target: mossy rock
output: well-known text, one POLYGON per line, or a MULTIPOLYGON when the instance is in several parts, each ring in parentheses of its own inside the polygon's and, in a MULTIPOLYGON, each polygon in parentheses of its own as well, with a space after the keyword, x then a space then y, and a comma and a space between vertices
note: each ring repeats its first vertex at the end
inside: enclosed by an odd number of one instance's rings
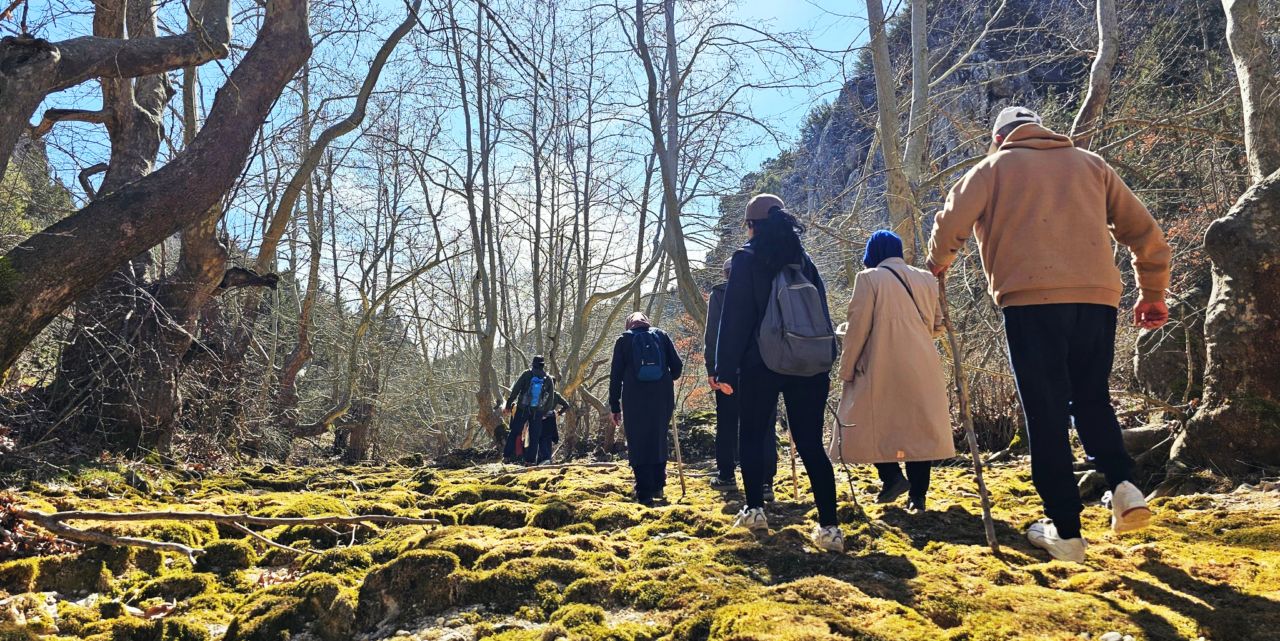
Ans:
POLYGON ((639 512, 640 508, 636 506, 630 506, 606 505, 589 514, 587 518, 597 531, 609 531, 623 529, 637 525, 643 521, 643 517, 639 512))
POLYGON ((452 554, 436 550, 414 550, 369 572, 360 588, 356 617, 361 627, 367 629, 374 627, 385 621, 397 620, 441 612, 454 603, 453 574, 459 569, 459 558, 452 554))
POLYGON ((554 530, 564 527, 573 523, 575 516, 573 508, 569 505, 561 501, 553 501, 538 508, 530 518, 528 524, 534 527, 554 530))
POLYGON ((86 594, 94 592, 110 593, 115 585, 114 576, 105 562, 95 555, 86 553, 80 556, 47 557, 40 559, 36 587, 37 591, 50 591, 65 594, 86 594))
POLYGON ((482 525, 507 529, 515 529, 525 527, 531 518, 533 507, 526 503, 507 500, 492 500, 476 504, 464 517, 463 522, 468 525, 482 525))
POLYGON ((564 600, 568 603, 575 603, 603 605, 610 602, 613 579, 606 577, 586 577, 573 582, 566 587, 564 593, 564 600))
POLYGON ((40 641, 41 636, 27 627, 11 623, 0 623, 0 641, 40 641))
MULTIPOLYGON (((422 494, 430 495, 435 493, 439 489, 441 480, 441 474, 436 470, 428 468, 424 468, 418 470, 412 475, 408 484, 413 490, 422 494)), ((418 467, 422 464, 418 462, 418 467)))
POLYGON ((180 571, 174 574, 151 580, 144 584, 136 591, 135 600, 141 600, 151 598, 159 598, 169 601, 181 601, 218 590, 218 581, 216 576, 210 573, 186 573, 180 571))
MULTIPOLYGON (((726 606, 717 610, 709 627, 708 641, 736 641, 749 639, 753 641, 847 641, 847 637, 841 637, 833 632, 827 618, 813 614, 815 608, 767 601, 758 601, 744 604, 726 606)), ((876 637, 860 636, 859 639, 871 639, 876 637)))
POLYGON ((101 614, 98 608, 86 607, 67 601, 59 601, 57 605, 58 628, 60 633, 69 634, 80 637, 87 636, 84 632, 87 626, 101 620, 101 614))
POLYGON ((0 565, 0 589, 12 594, 16 594, 35 591, 40 569, 40 558, 24 558, 5 562, 0 565))
POLYGON ((156 620, 151 620, 129 616, 91 624, 85 628, 85 641, 173 641, 210 641, 211 635, 204 624, 181 617, 172 617, 156 620))
POLYGON ((497 610, 510 611, 524 604, 539 601, 540 597, 537 587, 545 581, 562 588, 584 578, 602 576, 600 571, 584 563, 550 558, 522 558, 509 561, 496 569, 471 577, 465 587, 465 600, 469 603, 484 603, 497 610))
POLYGON ((569 630, 589 625, 599 625, 605 623, 606 615, 604 609, 598 606, 573 603, 562 607, 554 612, 549 619, 551 623, 559 623, 569 630))
POLYGON ((220 537, 215 524, 203 522, 175 522, 128 522, 108 523, 95 528, 116 536, 128 536, 177 543, 191 547, 200 548, 220 537))
POLYGON ((319 573, 311 573, 294 583, 274 586, 256 593, 234 612, 234 617, 222 641, 287 641, 308 631, 324 641, 346 641, 353 636, 356 604, 356 591, 344 586, 334 577, 319 573))
POLYGON ((306 573, 317 572, 335 575, 343 575, 355 573, 368 569, 374 565, 373 557, 369 551, 359 546, 354 547, 338 548, 327 550, 320 554, 307 557, 302 561, 302 568, 306 573))
POLYGON ((435 497, 435 503, 440 506, 447 507, 479 503, 485 501, 497 500, 518 501, 528 501, 530 497, 528 493, 518 489, 496 484, 462 484, 442 488, 435 497))
POLYGON ((258 554, 249 541, 233 539, 215 541, 205 547, 205 553, 198 558, 195 566, 198 571, 207 572, 227 573, 252 567, 258 562, 258 554))
POLYGON ((270 517, 307 517, 341 515, 348 515, 349 511, 345 505, 337 499, 323 494, 308 493, 273 495, 279 503, 262 509, 264 515, 270 517))

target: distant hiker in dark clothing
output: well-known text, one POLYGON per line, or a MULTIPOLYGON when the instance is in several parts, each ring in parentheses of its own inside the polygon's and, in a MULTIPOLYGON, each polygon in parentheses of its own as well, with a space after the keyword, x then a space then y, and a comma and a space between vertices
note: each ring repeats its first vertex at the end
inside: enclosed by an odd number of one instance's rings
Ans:
POLYGON ((510 424, 510 430, 504 449, 504 461, 515 461, 521 454, 525 464, 537 463, 542 434, 543 417, 553 406, 555 397, 554 380, 545 370, 545 362, 542 356, 534 356, 530 369, 523 373, 511 389, 505 407, 507 413, 515 412, 510 424), (526 426, 528 434, 525 439, 526 426))
POLYGON ((909 496, 908 511, 923 512, 930 480, 932 461, 951 458, 955 455, 946 382, 934 338, 944 330, 937 281, 929 272, 909 266, 904 262, 902 240, 890 231, 876 231, 868 241, 863 261, 867 269, 857 274, 848 308, 848 321, 839 373, 844 386, 837 412, 841 424, 828 447, 832 458, 847 463, 874 463, 884 485, 876 502, 889 504, 905 493, 909 496))
POLYGON ((670 338, 661 330, 650 326, 648 318, 642 312, 634 312, 627 319, 625 332, 615 341, 612 358, 609 391, 609 403, 614 425, 623 425, 628 444, 628 457, 635 476, 636 499, 647 507, 663 494, 666 478, 666 465, 668 454, 668 432, 675 407, 674 380, 680 377, 683 364, 670 338))
POLYGON ((836 517, 836 492, 833 468, 823 446, 823 423, 836 347, 823 281, 799 240, 804 227, 785 209, 781 198, 761 193, 748 203, 745 214, 749 240, 734 256, 720 324, 715 370, 715 381, 726 395, 738 395, 741 410, 740 441, 746 502, 734 524, 754 530, 767 530, 769 526, 764 510, 765 437, 772 428, 770 417, 782 395, 791 432, 810 479, 820 522, 811 535, 816 546, 828 551, 842 551, 844 542, 836 517))
MULTIPOLYGON (((715 452, 717 464, 717 472, 711 484, 716 489, 736 489, 735 471, 739 460, 738 446, 739 426, 739 415, 738 398, 723 393, 715 381, 715 355, 727 282, 715 285, 712 289, 708 303, 708 314, 704 336, 704 359, 708 376, 708 381, 715 393, 716 405, 716 419, 715 452)), ((772 500, 773 483, 777 470, 777 443, 776 430, 766 435, 765 482, 765 500, 772 500)), ((731 258, 724 263, 724 275, 726 280, 730 277, 731 258)), ((776 425, 776 408, 771 423, 776 425)))
POLYGON ((537 464, 545 464, 551 462, 554 444, 559 442, 558 425, 557 417, 565 412, 570 407, 568 403, 559 392, 554 392, 554 401, 552 409, 543 415, 541 435, 537 455, 537 464))
POLYGON ((1129 247, 1139 295, 1133 314, 1135 326, 1155 330, 1169 319, 1164 295, 1170 281, 1171 249, 1154 217, 1109 164, 1095 153, 1075 147, 1071 138, 1045 129, 1038 114, 1021 107, 1010 107, 999 113, 993 126, 991 153, 961 178, 948 195, 943 211, 936 215, 929 246, 928 268, 942 277, 970 237, 975 235, 992 298, 1002 309, 1011 364, 1026 420, 1033 483, 1043 502, 1047 519, 1031 525, 1027 534, 1031 543, 1046 550, 1056 559, 1083 563, 1086 555, 1080 517, 1083 507, 1075 478, 1070 432, 1073 426, 1085 450, 1111 485, 1112 530, 1119 534, 1148 526, 1152 514, 1143 495, 1133 482, 1133 462, 1126 450, 1110 395, 1118 311, 1125 288, 1115 261, 1114 241, 1129 247))

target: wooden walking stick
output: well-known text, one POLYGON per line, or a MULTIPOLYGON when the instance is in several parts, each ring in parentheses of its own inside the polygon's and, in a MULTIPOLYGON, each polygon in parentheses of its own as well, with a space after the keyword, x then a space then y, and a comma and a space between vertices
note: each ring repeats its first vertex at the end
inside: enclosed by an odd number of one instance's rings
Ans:
POLYGON ((1000 555, 999 544, 996 537, 994 521, 991 512, 991 499, 984 481, 982 459, 980 455, 972 418, 967 383, 964 373, 959 342, 951 322, 945 283, 945 276, 938 276, 939 302, 952 356, 954 381, 959 403, 961 418, 972 459, 981 502, 986 539, 994 554, 1000 555))

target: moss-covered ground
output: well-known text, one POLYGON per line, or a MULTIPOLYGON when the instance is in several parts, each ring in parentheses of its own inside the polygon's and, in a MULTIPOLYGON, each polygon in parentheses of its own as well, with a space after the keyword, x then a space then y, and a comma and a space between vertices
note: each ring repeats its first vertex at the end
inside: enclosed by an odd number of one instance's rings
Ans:
POLYGON ((995 558, 985 545, 971 472, 960 466, 937 470, 928 514, 912 515, 898 507, 873 505, 871 470, 856 468, 852 480, 862 507, 854 507, 841 472, 841 512, 849 549, 843 554, 821 553, 806 542, 813 515, 801 474, 802 501, 793 501, 789 476, 782 476, 767 535, 731 529, 741 496, 710 489, 704 468, 691 468, 684 499, 672 467, 667 505, 647 510, 628 501, 630 474, 626 467, 574 467, 526 470, 493 466, 457 471, 389 466, 310 468, 271 466, 188 480, 153 474, 148 483, 131 483, 118 469, 94 469, 16 491, 21 504, 38 509, 203 510, 282 516, 386 513, 439 518, 443 526, 280 527, 261 531, 268 539, 305 551, 295 554, 263 545, 230 528, 164 522, 94 525, 107 531, 181 542, 208 550, 195 564, 179 554, 87 547, 74 554, 12 560, 0 565, 0 639, 300 641, 389 638, 516 641, 589 640, 967 640, 1116 638, 1257 641, 1280 639, 1280 493, 1253 491, 1157 500, 1153 528, 1122 538, 1107 533, 1107 511, 1092 505, 1085 514, 1090 559, 1083 565, 1052 562, 1025 542, 1020 532, 1041 515, 1023 462, 990 471, 1003 558, 995 558))

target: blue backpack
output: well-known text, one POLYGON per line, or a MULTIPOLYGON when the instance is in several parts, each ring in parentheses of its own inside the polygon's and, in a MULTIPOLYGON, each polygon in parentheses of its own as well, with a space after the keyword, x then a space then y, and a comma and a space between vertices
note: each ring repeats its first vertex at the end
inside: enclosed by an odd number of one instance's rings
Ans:
POLYGON ((667 366, 665 360, 665 351, 656 331, 652 328, 643 332, 632 332, 632 343, 633 353, 632 364, 638 381, 645 382, 654 382, 662 379, 667 372, 667 366))
POLYGON ((523 401, 523 406, 530 409, 539 408, 542 406, 545 379, 542 374, 534 373, 530 380, 529 386, 523 401))

